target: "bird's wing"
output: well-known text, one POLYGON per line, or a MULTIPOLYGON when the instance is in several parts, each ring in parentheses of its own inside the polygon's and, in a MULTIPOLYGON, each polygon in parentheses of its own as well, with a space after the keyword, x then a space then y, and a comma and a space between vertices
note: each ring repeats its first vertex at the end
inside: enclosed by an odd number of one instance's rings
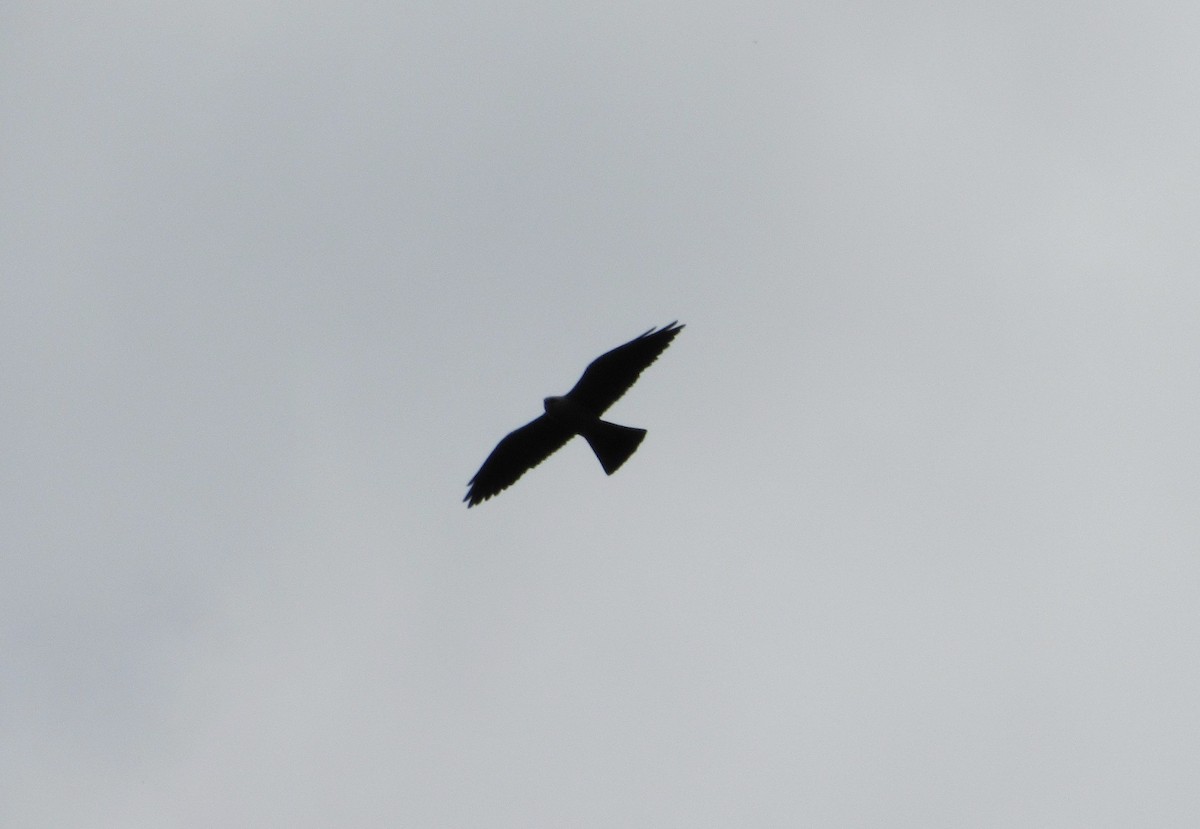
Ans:
POLYGON ((658 330, 652 329, 631 341, 608 352, 596 359, 589 365, 580 379, 566 396, 599 416, 621 397, 635 382, 640 375, 669 346, 673 339, 684 326, 674 322, 658 330))
POLYGON ((525 472, 539 464, 568 441, 575 434, 570 429, 543 415, 515 430, 501 440, 469 483, 470 488, 463 500, 468 502, 468 507, 473 506, 497 494, 517 481, 525 472))

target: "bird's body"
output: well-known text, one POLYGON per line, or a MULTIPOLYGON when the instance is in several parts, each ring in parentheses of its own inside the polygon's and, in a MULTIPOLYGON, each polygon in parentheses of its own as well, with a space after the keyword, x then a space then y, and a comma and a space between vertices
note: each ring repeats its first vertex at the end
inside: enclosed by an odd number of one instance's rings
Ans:
POLYGON ((543 404, 545 413, 549 416, 566 424, 580 427, 597 419, 597 416, 566 396, 552 396, 544 399, 543 404))
POLYGON ((661 329, 653 329, 593 361, 573 388, 565 395, 545 398, 543 415, 509 434, 496 447, 469 483, 470 488, 464 499, 470 507, 490 498, 514 483, 526 471, 534 467, 577 434, 587 440, 608 475, 612 475, 636 450, 646 435, 645 430, 622 426, 601 420, 599 416, 630 388, 644 369, 654 362, 684 326, 672 323, 661 329))
POLYGON ((546 416, 584 438, 593 450, 607 474, 611 475, 634 453, 646 434, 646 430, 618 425, 602 420, 568 396, 544 398, 546 416))

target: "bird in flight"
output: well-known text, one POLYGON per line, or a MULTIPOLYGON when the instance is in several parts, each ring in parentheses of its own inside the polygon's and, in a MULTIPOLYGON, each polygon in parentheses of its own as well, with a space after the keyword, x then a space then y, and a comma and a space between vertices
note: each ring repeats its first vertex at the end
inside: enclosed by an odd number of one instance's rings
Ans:
POLYGON ((601 415, 623 395, 670 344, 684 325, 674 322, 660 329, 653 329, 593 360, 567 395, 544 398, 544 414, 507 435, 495 448, 469 483, 470 488, 463 500, 471 507, 496 495, 514 483, 527 471, 538 465, 578 433, 587 441, 607 474, 611 475, 634 453, 646 435, 646 430, 618 425, 599 419, 601 415))

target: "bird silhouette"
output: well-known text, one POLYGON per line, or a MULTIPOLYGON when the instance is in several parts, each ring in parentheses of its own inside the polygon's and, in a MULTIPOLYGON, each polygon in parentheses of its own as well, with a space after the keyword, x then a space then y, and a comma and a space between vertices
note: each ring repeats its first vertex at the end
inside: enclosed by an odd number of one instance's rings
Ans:
POLYGON ((582 436, 589 444, 607 474, 612 475, 636 450, 646 435, 646 430, 618 425, 599 419, 601 415, 623 395, 670 344, 684 325, 674 322, 660 329, 653 329, 593 360, 567 395, 544 398, 544 414, 510 433, 500 441, 468 484, 469 490, 463 500, 471 507, 496 495, 513 484, 526 472, 539 464, 576 435, 582 436))

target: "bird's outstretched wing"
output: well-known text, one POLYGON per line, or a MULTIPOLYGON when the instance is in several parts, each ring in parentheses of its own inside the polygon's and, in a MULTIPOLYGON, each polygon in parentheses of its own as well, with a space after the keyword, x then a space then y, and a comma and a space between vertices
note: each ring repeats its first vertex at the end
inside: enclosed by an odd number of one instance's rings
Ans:
POLYGON ((633 385, 640 375, 669 346, 673 339, 684 326, 674 322, 660 329, 651 329, 635 339, 604 354, 590 363, 581 378, 566 396, 598 416, 610 407, 633 385))
POLYGON ((574 434, 570 429, 543 415, 515 430, 501 440, 469 483, 470 488, 463 500, 471 507, 497 494, 517 481, 525 472, 539 464, 568 441, 574 434))

